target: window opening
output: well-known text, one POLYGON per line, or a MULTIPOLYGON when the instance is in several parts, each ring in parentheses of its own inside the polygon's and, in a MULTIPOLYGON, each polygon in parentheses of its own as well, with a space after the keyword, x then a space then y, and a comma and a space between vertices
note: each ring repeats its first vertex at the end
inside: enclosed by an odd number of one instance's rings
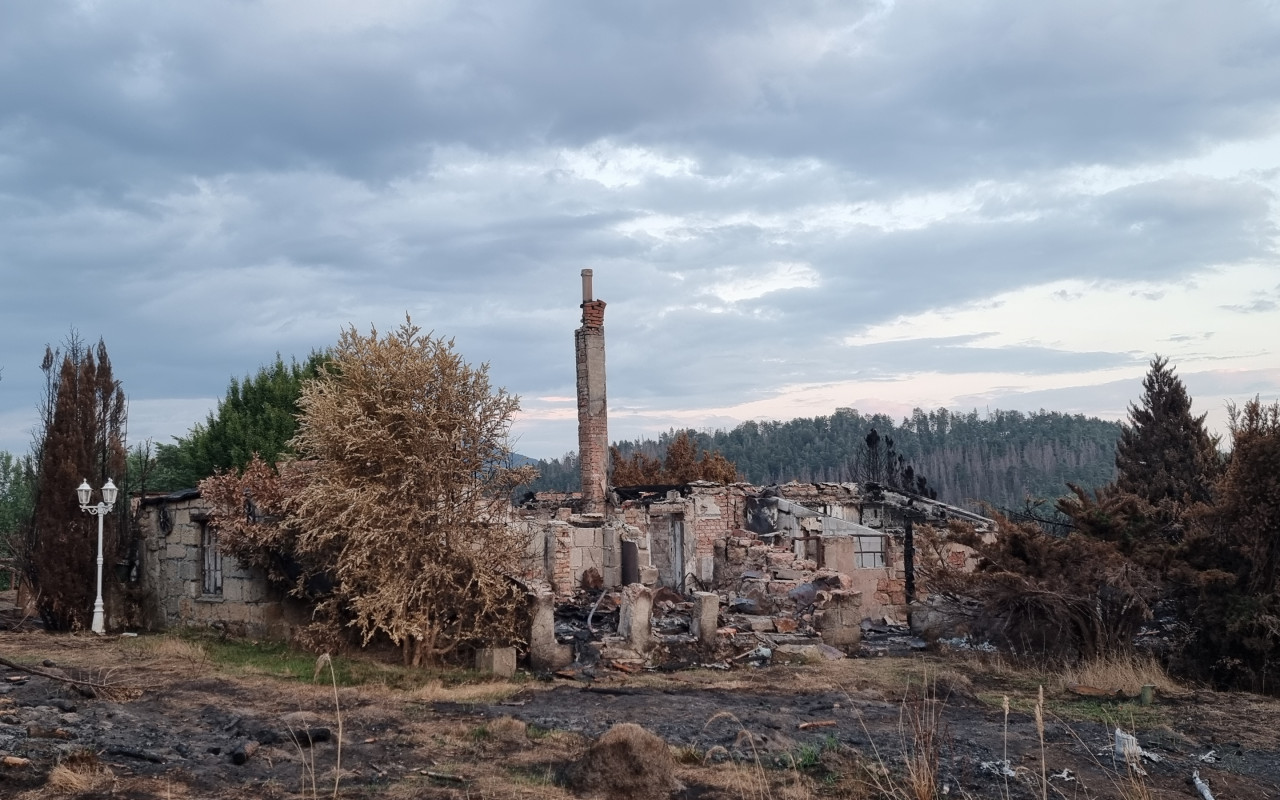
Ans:
POLYGON ((222 555, 218 547, 217 529, 207 523, 201 523, 202 579, 202 593, 206 595, 221 595, 223 590, 222 561, 222 555))

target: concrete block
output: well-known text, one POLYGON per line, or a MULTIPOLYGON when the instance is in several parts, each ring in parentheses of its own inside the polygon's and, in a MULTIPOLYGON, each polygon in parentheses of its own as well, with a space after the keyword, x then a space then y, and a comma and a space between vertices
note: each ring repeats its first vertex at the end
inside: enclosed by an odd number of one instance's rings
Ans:
POLYGON ((619 532, 616 528, 607 528, 602 530, 602 548, 604 559, 604 563, 606 567, 620 566, 621 552, 620 553, 621 543, 619 532))
POLYGON ((555 638, 554 615, 554 597, 548 592, 532 597, 531 624, 529 643, 529 660, 531 668, 536 671, 547 672, 563 668, 573 661, 572 649, 567 645, 560 645, 555 638))
POLYGON ((268 588, 264 581, 254 578, 247 578, 241 581, 240 589, 243 602, 256 603, 266 602, 268 595, 268 588))
POLYGON ((652 645, 651 619, 652 615, 652 590, 642 584, 632 584, 623 588, 620 610, 618 634, 626 639, 630 648, 639 652, 646 652, 652 645))
POLYGON ((862 599, 860 592, 844 590, 835 590, 830 592, 830 596, 823 610, 815 614, 814 625, 820 633, 823 642, 828 645, 846 650, 859 644, 861 639, 862 631, 861 627, 862 615, 861 603, 862 599))
POLYGON ((718 594, 709 592, 695 592, 695 605, 691 617, 690 632, 697 637, 699 645, 707 649, 714 648, 718 626, 720 598, 718 594))
POLYGON ((642 566, 639 568, 640 578, 640 583, 646 586, 652 586, 656 584, 659 578, 659 572, 657 568, 652 566, 642 566))
POLYGON ((697 578, 705 585, 711 585, 714 580, 715 566, 715 557, 710 555, 705 555, 698 558, 698 569, 697 578))
POLYGON ((774 621, 771 617, 759 615, 744 615, 743 618, 750 630, 754 632, 774 632, 774 621))
POLYGON ((606 587, 611 587, 618 586, 622 581, 622 571, 620 566, 606 566, 603 573, 604 583, 606 587))
POLYGON ((482 648, 476 652, 476 669, 481 672, 488 673, 504 678, 513 677, 516 671, 516 651, 514 647, 501 647, 497 648, 482 648))
POLYGON ((236 579, 224 579, 222 589, 222 597, 225 602, 232 603, 240 603, 245 601, 242 593, 243 581, 236 579))

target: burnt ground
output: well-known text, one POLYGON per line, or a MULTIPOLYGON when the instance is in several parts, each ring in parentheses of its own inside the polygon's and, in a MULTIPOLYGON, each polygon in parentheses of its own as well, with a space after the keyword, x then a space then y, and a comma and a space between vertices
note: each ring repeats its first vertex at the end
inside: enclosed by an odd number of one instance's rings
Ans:
MULTIPOLYGON (((1012 712, 1006 730, 1002 708, 979 701, 971 694, 948 693, 944 680, 932 683, 939 696, 930 700, 909 689, 895 697, 878 688, 855 690, 785 689, 806 681, 793 674, 805 667, 778 667, 761 671, 752 682, 774 686, 693 687, 557 686, 547 691, 524 691, 501 704, 468 711, 494 716, 509 715, 541 728, 563 729, 594 738, 617 722, 635 722, 655 732, 671 745, 745 761, 758 760, 782 769, 822 751, 851 752, 891 768, 921 746, 914 731, 923 723, 937 731, 943 785, 955 796, 1003 796, 1006 791, 1000 763, 1007 757, 1011 772, 1007 792, 1010 797, 1039 797, 1034 779, 1040 768, 1041 740, 1032 714, 1012 712), (804 723, 836 723, 802 729, 804 723)), ((1198 770, 1220 798, 1280 798, 1280 703, 1251 697, 1208 693, 1164 702, 1151 718, 1173 721, 1135 729, 1143 751, 1144 784, 1159 796, 1190 797, 1192 770, 1198 770)), ((1114 723, 1084 720, 1066 721, 1051 714, 1045 723, 1045 760, 1052 787, 1068 797, 1120 797, 1128 779, 1112 767, 1114 723)), ((933 658, 915 659, 921 676, 947 674, 933 658)), ((855 679, 856 670, 842 670, 837 666, 822 669, 826 677, 855 679)), ((1105 710, 1130 732, 1136 728, 1120 719, 1131 709, 1117 706, 1105 710)), ((461 708, 439 704, 439 711, 460 712, 461 708)), ((1071 700, 1060 701, 1070 711, 1071 700)))
MULTIPOLYGON (((609 670, 591 682, 558 679, 448 685, 428 680, 400 689, 374 683, 339 690, 342 725, 340 797, 572 797, 557 776, 585 745, 616 722, 635 722, 657 733, 681 754, 680 776, 690 797, 875 797, 903 772, 904 756, 934 752, 946 797, 1040 797, 1041 739, 1030 710, 1039 684, 1047 685, 1043 759, 1054 797, 1196 797, 1189 778, 1197 768, 1219 799, 1280 797, 1280 702, 1255 696, 1187 690, 1165 692, 1152 707, 1075 700, 1044 675, 1026 674, 971 654, 906 653, 815 664, 631 674, 609 670), (1131 787, 1123 768, 1112 770, 1110 733, 1116 720, 1157 760, 1144 759, 1143 795, 1131 787), (1006 728, 1000 700, 1006 696, 1013 706, 1006 728), (1001 775, 1004 753, 1012 778, 1001 775)), ((59 680, 0 669, 0 755, 27 761, 0 767, 0 797, 283 798, 331 795, 339 736, 332 686, 265 676, 213 664, 196 644, 173 637, 118 638, 0 631, 0 658, 118 686, 116 696, 87 698, 59 680), (259 747, 242 765, 233 762, 235 749, 255 741, 259 747), (295 742, 298 731, 330 736, 309 746, 295 742), (58 764, 79 768, 80 778, 70 780, 58 764)))

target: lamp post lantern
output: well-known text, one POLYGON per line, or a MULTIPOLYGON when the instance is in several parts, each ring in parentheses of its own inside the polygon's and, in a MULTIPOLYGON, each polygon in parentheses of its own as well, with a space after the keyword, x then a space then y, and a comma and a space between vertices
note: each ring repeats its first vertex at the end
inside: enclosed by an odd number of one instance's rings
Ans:
POLYGON ((109 477, 102 488, 102 500, 94 506, 90 504, 92 489, 86 479, 76 490, 81 510, 98 518, 96 596, 91 627, 92 632, 100 635, 105 633, 104 610, 102 591, 103 547, 103 517, 110 512, 115 502, 118 489, 109 477))

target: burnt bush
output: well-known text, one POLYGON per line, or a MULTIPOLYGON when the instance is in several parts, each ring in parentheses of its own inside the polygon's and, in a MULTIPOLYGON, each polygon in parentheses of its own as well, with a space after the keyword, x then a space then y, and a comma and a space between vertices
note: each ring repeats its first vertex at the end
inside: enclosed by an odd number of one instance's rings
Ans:
POLYGON ((1144 572, 1127 559, 1112 543, 1094 540, 1074 533, 1064 538, 1046 534, 1037 526, 1000 519, 1000 533, 986 538, 958 525, 944 535, 931 529, 923 532, 923 544, 940 552, 949 541, 972 548, 971 571, 949 564, 945 557, 927 559, 919 572, 926 586, 941 601, 942 610, 953 618, 967 618, 970 636, 1022 656, 1058 662, 1085 660, 1129 649, 1143 621, 1149 618, 1156 587, 1144 572))

